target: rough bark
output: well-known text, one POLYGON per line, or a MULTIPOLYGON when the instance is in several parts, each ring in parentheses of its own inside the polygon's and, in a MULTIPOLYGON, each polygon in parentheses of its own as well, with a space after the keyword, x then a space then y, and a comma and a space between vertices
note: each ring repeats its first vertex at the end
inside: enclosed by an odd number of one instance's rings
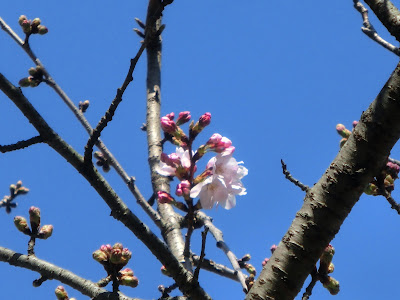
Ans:
POLYGON ((292 224, 247 296, 246 299, 277 299, 281 300, 292 299, 299 293, 306 279, 317 262, 323 250, 335 236, 347 216, 362 194, 364 189, 374 176, 378 175, 385 164, 392 148, 400 137, 400 63, 377 97, 363 114, 353 133, 319 181, 307 192, 302 208, 298 211, 292 224))
MULTIPOLYGON (((156 169, 162 152, 160 120, 161 96, 161 53, 162 49, 161 36, 157 34, 161 25, 161 19, 162 3, 158 0, 150 0, 149 3, 146 21, 146 37, 148 44, 146 49, 147 57, 147 116, 146 116, 149 164, 151 171, 151 178, 154 194, 161 190, 170 193, 169 179, 157 173, 156 169)), ((183 253, 184 247, 184 242, 180 227, 179 218, 170 204, 160 204, 158 207, 160 215, 167 227, 161 228, 163 237, 174 255, 180 262, 184 261, 183 253)))

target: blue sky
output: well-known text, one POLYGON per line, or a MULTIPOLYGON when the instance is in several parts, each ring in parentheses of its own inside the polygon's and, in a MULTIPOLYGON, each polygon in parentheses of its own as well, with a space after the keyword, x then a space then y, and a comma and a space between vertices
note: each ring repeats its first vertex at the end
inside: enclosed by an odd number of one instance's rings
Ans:
MULTIPOLYGON (((338 152, 340 139, 334 128, 338 122, 350 127, 353 120, 357 120, 385 83, 398 61, 395 56, 372 42, 361 31, 362 20, 349 1, 324 2, 318 1, 252 1, 245 4, 241 1, 211 1, 193 2, 176 0, 164 13, 162 92, 163 114, 189 110, 195 119, 205 112, 212 112, 212 123, 197 139, 198 145, 204 143, 215 131, 230 138, 236 148, 235 159, 243 161, 250 174, 242 180, 249 194, 237 198, 237 206, 228 212, 220 208, 207 211, 214 219, 215 225, 224 231, 225 240, 238 257, 250 252, 253 264, 260 272, 262 260, 270 255, 269 248, 280 241, 302 203, 303 193, 285 179, 281 172, 280 159, 284 159, 293 175, 306 184, 314 185, 338 152)), ((31 205, 41 207, 43 224, 54 224, 54 234, 49 240, 37 242, 36 255, 95 282, 105 274, 101 266, 91 258, 91 253, 102 244, 120 242, 132 249, 133 257, 129 265, 141 281, 137 289, 122 289, 127 295, 147 299, 159 298, 157 285, 170 285, 172 281, 159 273, 160 264, 140 242, 109 216, 109 209, 82 177, 50 148, 44 145, 36 145, 26 150, 0 155, 0 195, 8 194, 8 185, 21 179, 31 192, 17 200, 19 206, 9 215, 0 209, 0 245, 18 252, 26 252, 27 239, 14 228, 12 221, 15 215, 26 215, 31 205)), ((86 115, 93 126, 100 119, 126 75, 130 60, 140 47, 139 39, 132 31, 135 17, 145 20, 147 1, 120 1, 116 4, 87 1, 70 1, 66 4, 47 1, 8 1, 2 8, 0 16, 21 35, 17 17, 24 13, 31 19, 39 16, 50 31, 46 36, 32 36, 31 46, 54 78, 75 102, 90 99, 91 105, 86 115)), ((398 298, 398 260, 392 249, 399 249, 398 231, 400 218, 383 198, 364 195, 354 208, 333 243, 336 249, 334 277, 341 282, 341 291, 334 299, 375 299, 377 292, 382 299, 398 298)), ((145 55, 134 72, 134 81, 128 89, 112 123, 103 132, 102 139, 129 173, 137 178, 136 184, 147 198, 151 193, 147 160, 146 136, 139 128, 145 120, 145 55)), ((25 89, 24 93, 55 130, 82 153, 88 136, 55 93, 43 84, 34 89, 25 89)), ((55 299, 54 290, 58 283, 50 281, 35 289, 30 282, 38 277, 32 272, 0 264, 3 299, 45 299, 55 299)), ((37 135, 35 131, 11 102, 0 93, 0 144, 8 144, 37 135)), ((2 30, 0 36, 0 71, 16 85, 33 64, 25 54, 2 30)), ((214 299, 244 299, 239 283, 201 271, 200 283, 214 299)), ((147 223, 152 224, 114 172, 110 171, 106 177, 130 208, 147 223)), ((228 266, 228 262, 209 235, 206 250, 207 257, 228 266)), ((329 299, 329 293, 317 283, 312 299, 329 299)), ((371 21, 383 38, 394 41, 371 14, 371 21)), ((194 249, 200 253, 199 232, 195 232, 194 249)), ((88 299, 69 287, 69 295, 79 299, 88 299)), ((396 147, 391 157, 400 158, 396 147)), ((211 156, 203 158, 205 164, 211 156)))

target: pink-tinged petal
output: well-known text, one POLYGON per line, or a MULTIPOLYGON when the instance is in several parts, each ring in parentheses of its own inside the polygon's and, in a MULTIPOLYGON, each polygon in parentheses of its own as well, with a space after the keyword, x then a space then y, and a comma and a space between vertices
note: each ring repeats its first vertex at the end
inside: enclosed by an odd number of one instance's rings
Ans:
POLYGON ((223 202, 219 202, 218 205, 228 210, 232 208, 236 205, 236 200, 235 195, 229 193, 227 199, 223 202))
POLYGON ((167 176, 173 176, 175 175, 176 169, 173 167, 169 166, 163 162, 160 162, 158 166, 156 166, 156 170, 160 175, 167 176))

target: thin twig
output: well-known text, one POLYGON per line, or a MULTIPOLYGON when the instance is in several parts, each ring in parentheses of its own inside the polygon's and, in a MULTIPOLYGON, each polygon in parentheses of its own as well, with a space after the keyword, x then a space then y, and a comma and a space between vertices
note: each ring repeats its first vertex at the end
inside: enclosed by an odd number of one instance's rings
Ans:
POLYGON ((390 192, 387 191, 384 184, 384 180, 383 176, 379 176, 377 179, 378 189, 379 187, 379 193, 384 196, 391 206, 392 209, 396 210, 399 215, 400 215, 400 204, 395 201, 390 192))
MULTIPOLYGON (((40 66, 46 79, 46 83, 55 90, 55 91, 74 114, 75 116, 88 133, 90 136, 93 130, 90 124, 84 115, 68 96, 54 80, 44 66, 32 51, 28 44, 24 44, 24 42, 4 21, 0 16, 0 27, 9 34, 28 55, 37 66, 40 66)), ((120 176, 136 199, 138 203, 159 228, 161 225, 161 218, 157 211, 156 211, 149 205, 136 186, 131 180, 131 176, 129 176, 103 142, 98 138, 96 145, 106 158, 110 165, 114 167, 119 176, 120 176)))
POLYGON ((143 52, 146 47, 146 43, 143 43, 138 51, 136 55, 131 61, 129 70, 127 75, 121 87, 117 89, 116 95, 109 108, 105 114, 101 119, 95 129, 93 130, 85 147, 84 159, 86 163, 91 162, 92 160, 93 147, 99 138, 102 131, 112 119, 115 112, 118 106, 122 100, 123 95, 130 82, 134 80, 132 75, 138 61, 143 52))
MULTIPOLYGON (((235 271, 225 266, 226 265, 219 264, 211 260, 204 258, 202 262, 201 267, 202 269, 219 275, 239 282, 239 280, 235 271)), ((195 266, 198 266, 200 261, 200 256, 193 254, 192 255, 192 259, 194 263, 195 266)))
POLYGON ((14 144, 6 145, 0 145, 0 152, 4 153, 13 151, 23 149, 35 144, 44 142, 43 138, 40 136, 36 136, 26 140, 22 140, 14 144))
POLYGON ((201 252, 197 268, 195 269, 194 276, 194 280, 198 281, 199 273, 202 266, 202 264, 204 260, 205 256, 205 252, 206 238, 208 231, 209 230, 208 227, 205 227, 204 231, 202 233, 202 241, 201 252))
POLYGON ((308 300, 312 294, 313 289, 316 283, 318 282, 319 278, 318 272, 316 268, 315 267, 311 274, 311 281, 307 287, 305 292, 304 293, 302 297, 302 300, 308 300))
POLYGON ((245 280, 246 278, 241 269, 238 262, 237 258, 233 252, 229 248, 225 242, 221 230, 215 227, 211 221, 211 218, 202 212, 197 210, 196 214, 196 218, 204 223, 205 228, 208 228, 211 233, 217 242, 217 247, 223 250, 225 254, 228 258, 232 266, 236 273, 238 280, 241 284, 244 292, 247 293, 248 291, 247 286, 245 280))
POLYGON ((361 27, 361 30, 370 38, 377 43, 393 53, 398 56, 400 56, 400 49, 397 47, 388 42, 378 35, 378 34, 375 29, 372 25, 369 20, 368 13, 368 11, 364 6, 359 0, 353 0, 354 4, 354 8, 361 14, 363 21, 363 27, 361 27))
POLYGON ((287 169, 287 167, 283 160, 281 159, 282 170, 285 177, 287 179, 291 182, 295 184, 296 186, 300 187, 301 190, 307 192, 309 189, 310 188, 306 185, 305 185, 298 180, 293 177, 287 169))

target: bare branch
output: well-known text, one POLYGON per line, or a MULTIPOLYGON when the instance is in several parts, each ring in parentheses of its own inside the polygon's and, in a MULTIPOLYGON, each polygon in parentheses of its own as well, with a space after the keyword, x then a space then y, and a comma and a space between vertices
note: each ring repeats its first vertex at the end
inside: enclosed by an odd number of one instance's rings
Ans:
POLYGON ((202 240, 201 253, 198 264, 197 268, 195 270, 194 274, 194 278, 197 282, 198 280, 199 274, 203 261, 204 261, 205 253, 206 237, 209 230, 207 226, 202 233, 202 240))
POLYGON ((384 25, 391 35, 395 37, 397 41, 400 41, 400 12, 393 3, 389 0, 365 0, 365 1, 375 14, 382 23, 384 25))
POLYGON ((400 48, 396 47, 379 36, 375 29, 372 25, 369 20, 368 13, 368 11, 364 6, 359 0, 353 0, 354 4, 354 6, 360 13, 363 19, 363 27, 361 29, 364 33, 374 41, 376 42, 388 50, 394 53, 395 55, 400 56, 400 48))
POLYGON ((18 142, 14 144, 6 145, 0 145, 0 152, 4 153, 13 151, 23 149, 35 144, 44 142, 43 138, 40 136, 36 136, 27 140, 23 140, 18 142))
MULTIPOLYGON (((54 80, 44 66, 30 48, 29 44, 25 44, 19 36, 6 24, 2 18, 0 18, 0 27, 8 33, 24 50, 37 66, 40 66, 46 79, 46 83, 55 90, 55 91, 74 114, 78 120, 88 133, 90 136, 93 130, 91 126, 80 109, 78 108, 61 88, 54 80)), ((136 199, 138 203, 159 228, 161 226, 159 214, 150 206, 132 181, 131 178, 108 149, 100 139, 97 139, 96 145, 106 158, 108 162, 112 165, 122 179, 127 185, 129 189, 136 199)))
POLYGON ((238 260, 234 253, 229 249, 228 245, 224 241, 222 232, 217 228, 213 224, 210 217, 200 211, 196 211, 196 218, 204 223, 204 225, 211 233, 217 242, 217 247, 223 250, 225 254, 228 258, 231 263, 234 270, 235 270, 236 274, 238 280, 241 284, 244 292, 247 293, 247 286, 245 282, 246 278, 241 269, 239 265, 238 260))
MULTIPOLYGON (((205 270, 219 275, 239 282, 238 276, 237 275, 235 271, 221 264, 216 263, 212 260, 204 258, 201 265, 201 268, 205 270)), ((192 260, 193 260, 195 266, 199 266, 198 265, 200 261, 200 257, 197 255, 193 254, 192 256, 192 260)))
POLYGON ((301 190, 307 192, 309 189, 310 188, 306 185, 305 185, 298 180, 293 177, 287 169, 287 167, 283 160, 281 159, 282 170, 285 177, 287 179, 291 182, 295 184, 296 186, 300 187, 301 190))
POLYGON ((146 47, 146 43, 143 43, 136 55, 131 61, 129 70, 127 75, 121 87, 117 89, 117 93, 105 115, 101 119, 96 127, 92 132, 85 148, 84 159, 86 163, 92 162, 92 158, 93 148, 95 144, 98 140, 100 136, 102 131, 112 119, 115 112, 118 106, 122 100, 123 95, 130 82, 133 82, 133 78, 132 74, 141 55, 146 47))

